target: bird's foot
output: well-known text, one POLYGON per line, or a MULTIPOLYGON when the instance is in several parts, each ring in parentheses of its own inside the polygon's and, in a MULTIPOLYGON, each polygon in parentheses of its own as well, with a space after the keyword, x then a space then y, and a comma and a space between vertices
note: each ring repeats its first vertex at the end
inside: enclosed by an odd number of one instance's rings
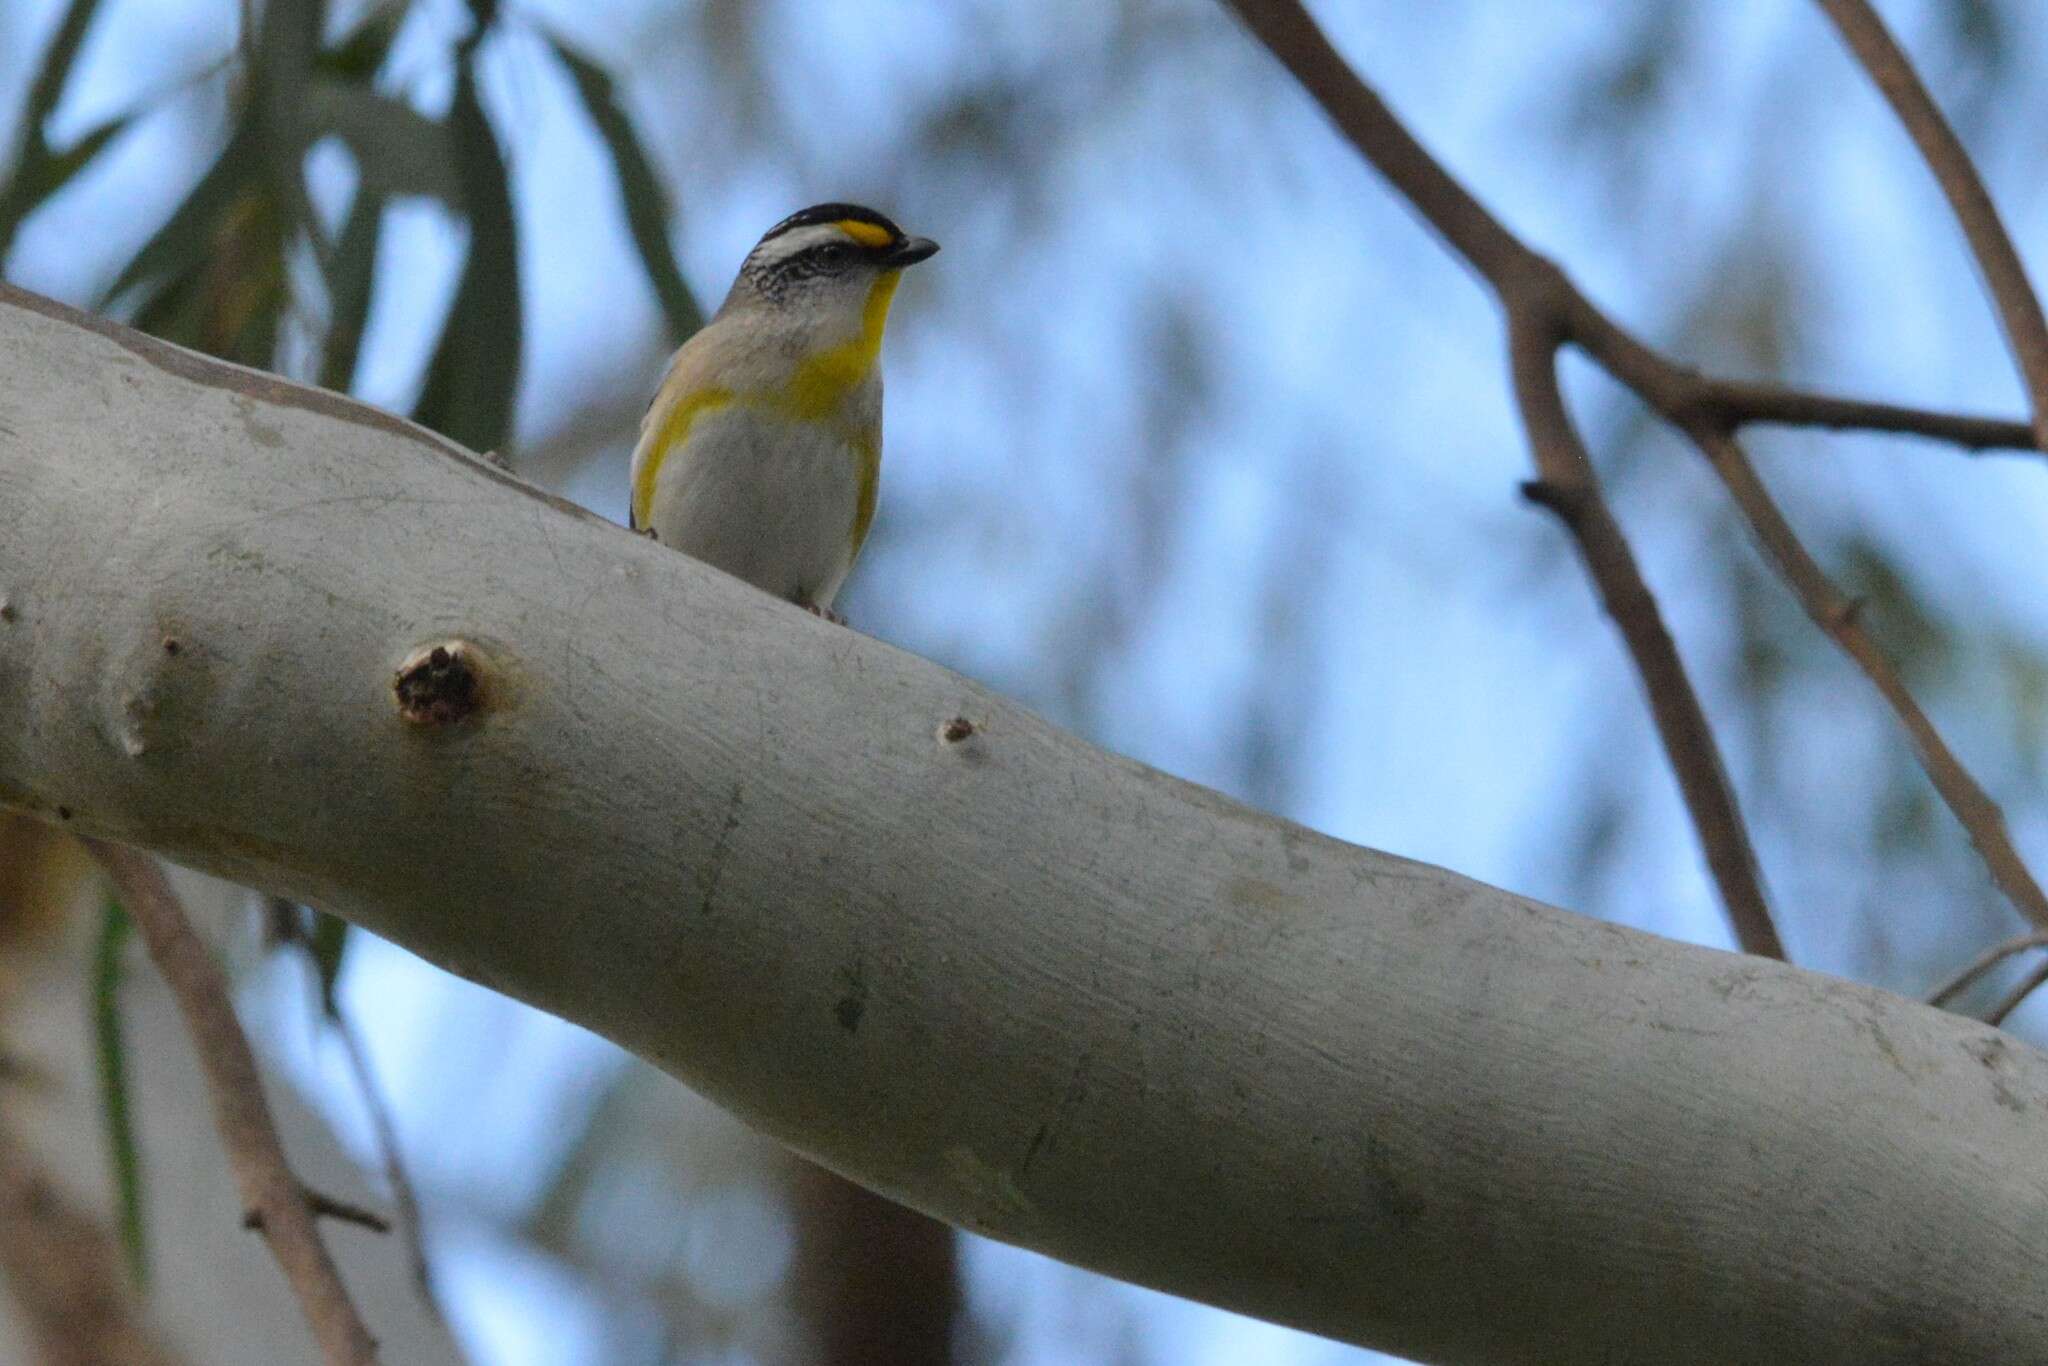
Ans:
POLYGON ((845 619, 830 609, 811 603, 801 603, 805 610, 835 625, 843 626, 847 624, 845 619))

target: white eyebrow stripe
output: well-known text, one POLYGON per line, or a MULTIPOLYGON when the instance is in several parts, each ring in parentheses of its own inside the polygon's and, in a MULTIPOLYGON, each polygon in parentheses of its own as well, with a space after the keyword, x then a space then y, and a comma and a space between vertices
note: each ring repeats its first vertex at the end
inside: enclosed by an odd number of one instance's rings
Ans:
POLYGON ((809 248, 827 242, 852 242, 851 238, 842 230, 831 224, 816 224, 793 229, 757 246, 749 259, 763 264, 787 259, 809 248))

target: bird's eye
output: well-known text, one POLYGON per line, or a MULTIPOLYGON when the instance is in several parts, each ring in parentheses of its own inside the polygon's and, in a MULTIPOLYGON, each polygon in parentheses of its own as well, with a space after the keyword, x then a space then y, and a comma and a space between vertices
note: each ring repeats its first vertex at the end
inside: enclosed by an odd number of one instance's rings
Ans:
POLYGON ((829 270, 838 270, 844 268, 852 258, 852 249, 843 243, 829 242, 816 247, 815 258, 820 265, 829 270))

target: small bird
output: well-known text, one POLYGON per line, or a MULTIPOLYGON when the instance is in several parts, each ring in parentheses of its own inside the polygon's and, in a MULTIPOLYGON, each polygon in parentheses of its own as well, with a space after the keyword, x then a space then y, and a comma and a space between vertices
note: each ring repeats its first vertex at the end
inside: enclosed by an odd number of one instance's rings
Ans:
POLYGON ((903 269, 939 250, 930 239, 905 235, 889 217, 845 202, 805 208, 772 227, 750 252, 718 313, 678 350, 644 419, 633 458, 630 519, 633 528, 825 617, 872 524, 880 479, 882 389, 878 359, 888 312, 903 269))

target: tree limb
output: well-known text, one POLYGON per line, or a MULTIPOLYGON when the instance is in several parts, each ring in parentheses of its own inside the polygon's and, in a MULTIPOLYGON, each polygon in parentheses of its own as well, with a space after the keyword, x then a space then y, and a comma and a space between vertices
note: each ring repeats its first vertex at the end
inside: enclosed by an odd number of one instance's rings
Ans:
POLYGON ((2024 266, 1973 161, 1896 40, 1867 0, 1817 0, 1909 134, 1947 199, 1979 267, 2029 395, 2037 446, 2048 451, 2048 324, 2024 266))
POLYGON ((90 836, 81 838, 107 873, 183 1014, 209 1085, 216 1123, 245 1206, 245 1225, 260 1228, 296 1296, 325 1358, 332 1366, 364 1366, 377 1360, 376 1347, 315 1227, 315 1213, 342 1213, 334 1208, 318 1209, 293 1175, 271 1118, 254 1057, 234 1013, 221 972, 196 934, 157 862, 145 853, 90 836))
POLYGON ((0 802, 350 917, 439 964, 606 1034, 832 1170, 933 1216, 1130 1280, 1420 1359, 1482 1363, 2048 1360, 2048 1175, 2048 1058, 1980 1024, 1861 986, 1599 923, 1305 830, 1086 745, 960 677, 770 599, 703 565, 555 501, 398 418, 170 347, 17 291, 0 292, 0 802), (392 687, 401 660, 441 643, 447 658, 409 722, 392 687))

